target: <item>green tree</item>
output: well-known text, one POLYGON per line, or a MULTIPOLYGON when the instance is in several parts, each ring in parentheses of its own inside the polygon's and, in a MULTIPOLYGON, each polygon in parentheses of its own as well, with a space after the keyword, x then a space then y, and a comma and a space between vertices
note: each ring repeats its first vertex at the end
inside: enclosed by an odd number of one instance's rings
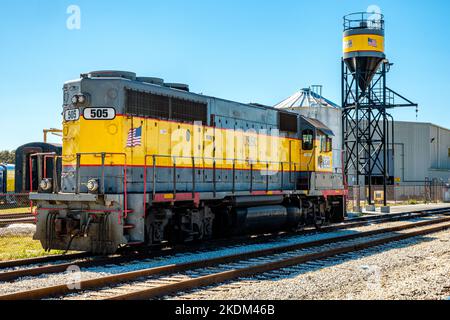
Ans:
POLYGON ((11 151, 5 150, 4 151, 0 151, 0 163, 13 164, 15 163, 15 150, 11 151))

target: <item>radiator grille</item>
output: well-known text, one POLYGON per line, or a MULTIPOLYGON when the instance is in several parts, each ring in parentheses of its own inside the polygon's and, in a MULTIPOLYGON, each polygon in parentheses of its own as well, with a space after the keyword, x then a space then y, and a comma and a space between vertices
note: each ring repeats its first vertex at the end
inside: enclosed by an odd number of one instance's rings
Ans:
POLYGON ((131 90, 126 90, 126 113, 133 115, 140 116, 145 116, 157 118, 162 118, 169 119, 170 116, 169 111, 169 106, 170 102, 169 97, 131 90))
POLYGON ((173 98, 172 99, 172 118, 175 120, 194 122, 195 121, 200 121, 204 124, 206 124, 207 116, 207 105, 201 103, 173 98))
POLYGON ((126 107, 125 112, 130 115, 167 119, 182 122, 189 122, 200 121, 204 124, 207 124, 207 104, 198 102, 171 97, 128 89, 126 91, 126 107))
POLYGON ((297 133, 298 131, 298 126, 297 115, 295 114, 291 114, 283 112, 279 112, 278 114, 279 126, 279 130, 281 131, 297 133))

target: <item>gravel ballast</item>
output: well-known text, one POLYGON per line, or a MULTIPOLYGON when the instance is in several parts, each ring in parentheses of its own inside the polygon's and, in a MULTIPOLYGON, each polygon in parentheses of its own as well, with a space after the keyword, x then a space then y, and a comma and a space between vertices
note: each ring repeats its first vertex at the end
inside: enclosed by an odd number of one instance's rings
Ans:
POLYGON ((6 227, 0 228, 0 236, 31 236, 35 233, 36 227, 35 225, 31 224, 24 224, 16 223, 18 224, 13 224, 6 227))
POLYGON ((357 299, 372 300, 393 299, 397 300, 448 299, 450 295, 450 231, 446 231, 422 237, 406 240, 367 250, 363 252, 328 259, 319 264, 302 265, 245 279, 179 296, 174 299, 238 299, 247 300, 264 299, 287 300, 313 300, 317 299, 348 300, 357 299))
MULTIPOLYGON (((434 218, 428 217, 429 218, 415 219, 407 221, 378 224, 333 232, 316 234, 305 236, 299 236, 289 237, 282 240, 261 244, 257 244, 212 250, 208 252, 178 254, 174 256, 132 262, 121 265, 116 265, 88 268, 84 268, 81 272, 76 275, 82 279, 87 279, 109 275, 121 272, 125 272, 175 263, 181 263, 195 260, 215 257, 240 252, 244 252, 286 244, 299 243, 314 240, 332 237, 337 235, 350 234, 354 232, 370 230, 403 224, 407 224, 416 221, 426 220, 434 218)), ((4 294, 37 288, 50 285, 63 284, 71 283, 73 280, 73 276, 66 273, 59 273, 55 274, 46 274, 36 277, 26 277, 18 279, 13 282, 0 282, 0 294, 4 294)), ((239 293, 237 298, 247 298, 247 296, 239 293)), ((260 299, 269 298, 263 295, 255 297, 260 299)), ((212 296, 206 298, 215 298, 212 296)), ((255 296, 250 296, 248 298, 252 298, 255 296)), ((288 280, 292 280, 291 276, 288 280)))

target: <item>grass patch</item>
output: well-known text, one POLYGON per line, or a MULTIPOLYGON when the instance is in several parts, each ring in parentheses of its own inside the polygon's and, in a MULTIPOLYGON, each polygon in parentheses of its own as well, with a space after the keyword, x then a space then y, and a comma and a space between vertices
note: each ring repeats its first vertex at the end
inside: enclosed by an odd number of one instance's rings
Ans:
POLYGON ((48 255, 61 254, 64 252, 56 249, 49 252, 45 252, 41 245, 40 241, 33 240, 31 236, 2 236, 0 239, 0 261, 13 260, 44 256, 48 255))

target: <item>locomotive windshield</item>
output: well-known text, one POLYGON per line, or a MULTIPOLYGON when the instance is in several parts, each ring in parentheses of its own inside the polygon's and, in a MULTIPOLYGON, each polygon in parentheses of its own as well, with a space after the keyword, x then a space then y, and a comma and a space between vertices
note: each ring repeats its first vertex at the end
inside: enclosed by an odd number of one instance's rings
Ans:
POLYGON ((312 150, 313 148, 313 130, 311 130, 307 129, 309 130, 304 130, 302 134, 302 149, 305 150, 312 150))

